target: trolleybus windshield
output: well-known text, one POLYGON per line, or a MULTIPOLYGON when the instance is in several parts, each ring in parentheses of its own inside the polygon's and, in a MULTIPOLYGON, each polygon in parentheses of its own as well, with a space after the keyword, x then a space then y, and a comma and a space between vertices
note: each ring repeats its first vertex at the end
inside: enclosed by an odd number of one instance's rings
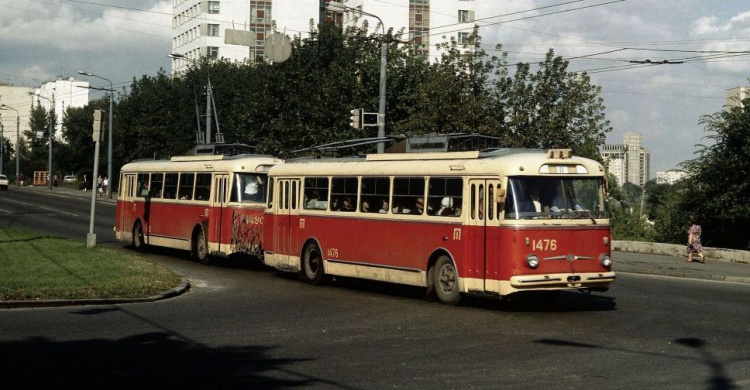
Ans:
POLYGON ((508 181, 507 194, 505 201, 505 219, 530 219, 553 218, 588 219, 608 218, 608 213, 603 201, 603 182, 601 178, 539 177, 510 177, 508 181))

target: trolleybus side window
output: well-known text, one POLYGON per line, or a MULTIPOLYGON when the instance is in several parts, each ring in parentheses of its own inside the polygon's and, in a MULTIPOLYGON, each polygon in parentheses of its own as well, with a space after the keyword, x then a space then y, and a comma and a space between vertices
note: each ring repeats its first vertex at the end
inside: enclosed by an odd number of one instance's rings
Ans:
POLYGON ((194 173, 181 173, 180 175, 179 188, 178 192, 179 196, 179 199, 184 200, 190 200, 192 199, 194 179, 195 175, 194 173))
POLYGON ((423 177, 413 177, 411 178, 395 178, 393 186, 393 212, 399 214, 409 214, 420 215, 424 214, 424 205, 425 181, 423 177))
POLYGON ((304 181, 304 200, 303 209, 326 210, 328 205, 328 196, 329 192, 328 187, 328 177, 307 177, 304 181))
POLYGON ((208 201, 210 196, 211 188, 211 173, 196 173, 195 192, 195 199, 197 200, 208 201))
POLYGON ((386 177, 363 177, 361 181, 361 192, 360 211, 367 213, 388 213, 389 208, 390 178, 386 177))
POLYGON ((297 202, 298 198, 297 191, 297 181, 292 181, 292 193, 291 195, 292 205, 291 209, 296 211, 297 207, 297 202))
POLYGON ((137 192, 136 197, 145 197, 148 195, 149 175, 148 173, 139 173, 137 176, 137 192))
POLYGON ((452 216, 456 217, 460 216, 462 211, 463 181, 461 178, 438 178, 429 178, 428 210, 428 214, 438 216, 452 216))
POLYGON ((150 192, 150 196, 153 198, 162 198, 163 181, 164 173, 151 173, 150 192))
POLYGON ((267 208, 272 209, 273 205, 274 185, 275 179, 269 179, 268 191, 267 202, 267 208))
POLYGON ((331 192, 332 211, 353 212, 356 210, 357 198, 357 177, 336 177, 332 179, 331 192), (334 210, 333 205, 338 203, 338 208, 334 210))
POLYGON ((163 199, 175 199, 177 194, 178 178, 178 173, 166 173, 164 180, 164 186, 163 199))

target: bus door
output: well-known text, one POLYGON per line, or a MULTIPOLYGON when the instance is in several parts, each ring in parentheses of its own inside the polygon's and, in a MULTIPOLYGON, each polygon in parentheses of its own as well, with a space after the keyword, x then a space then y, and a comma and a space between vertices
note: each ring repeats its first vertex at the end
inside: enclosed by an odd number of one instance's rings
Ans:
POLYGON ((296 268, 291 263, 292 259, 298 255, 298 249, 295 245, 299 235, 299 227, 295 225, 298 219, 300 205, 298 201, 301 180, 297 179, 279 179, 276 184, 277 194, 276 222, 274 225, 274 256, 276 260, 276 266, 282 268, 296 268))
MULTIPOLYGON (((493 276, 497 268, 493 262, 497 260, 499 232, 499 218, 500 214, 496 200, 496 195, 500 187, 500 181, 493 179, 469 179, 470 202, 468 236, 469 253, 468 258, 468 267, 464 272, 468 273, 468 277, 482 280, 481 289, 487 290, 487 278, 493 276)), ((474 285, 473 288, 479 288, 479 285, 474 285)))
POLYGON ((136 210, 136 206, 133 200, 133 192, 135 187, 136 179, 135 174, 124 174, 121 181, 120 188, 121 188, 118 200, 119 208, 120 208, 119 213, 120 220, 118 222, 119 229, 123 232, 131 233, 132 231, 136 210))
POLYGON ((211 197, 211 207, 209 223, 208 243, 218 243, 217 251, 221 252, 230 253, 231 249, 222 247, 223 238, 231 236, 231 216, 224 216, 228 197, 229 187, 228 189, 229 178, 229 174, 215 174, 213 178, 213 186, 212 184, 213 193, 211 197))

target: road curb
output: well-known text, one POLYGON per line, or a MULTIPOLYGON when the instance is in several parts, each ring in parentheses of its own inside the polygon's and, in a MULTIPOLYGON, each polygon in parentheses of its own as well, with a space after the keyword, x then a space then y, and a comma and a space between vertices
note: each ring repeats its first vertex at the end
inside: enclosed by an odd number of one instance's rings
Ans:
POLYGON ((175 297, 183 294, 190 289, 190 282, 184 277, 179 286, 164 291, 158 294, 142 298, 109 298, 87 299, 64 299, 42 300, 27 300, 5 301, 0 301, 0 309, 32 308, 49 307, 83 306, 92 305, 109 305, 131 303, 144 303, 157 301, 175 297))
POLYGON ((704 275, 698 275, 677 270, 647 270, 621 266, 614 270, 617 273, 625 273, 647 275, 660 276, 675 277, 684 279, 705 280, 750 284, 750 277, 736 277, 732 276, 708 274, 704 275))

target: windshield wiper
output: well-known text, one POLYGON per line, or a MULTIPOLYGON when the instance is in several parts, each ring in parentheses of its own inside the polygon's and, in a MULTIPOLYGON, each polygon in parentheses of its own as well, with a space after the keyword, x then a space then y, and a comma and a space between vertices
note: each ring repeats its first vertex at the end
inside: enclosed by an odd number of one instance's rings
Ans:
POLYGON ((577 204, 578 204, 581 208, 592 221, 592 222, 595 226, 597 223, 592 213, 587 209, 581 205, 573 195, 570 185, 569 187, 568 185, 567 189, 570 200, 573 202, 573 210, 575 210, 577 204))

